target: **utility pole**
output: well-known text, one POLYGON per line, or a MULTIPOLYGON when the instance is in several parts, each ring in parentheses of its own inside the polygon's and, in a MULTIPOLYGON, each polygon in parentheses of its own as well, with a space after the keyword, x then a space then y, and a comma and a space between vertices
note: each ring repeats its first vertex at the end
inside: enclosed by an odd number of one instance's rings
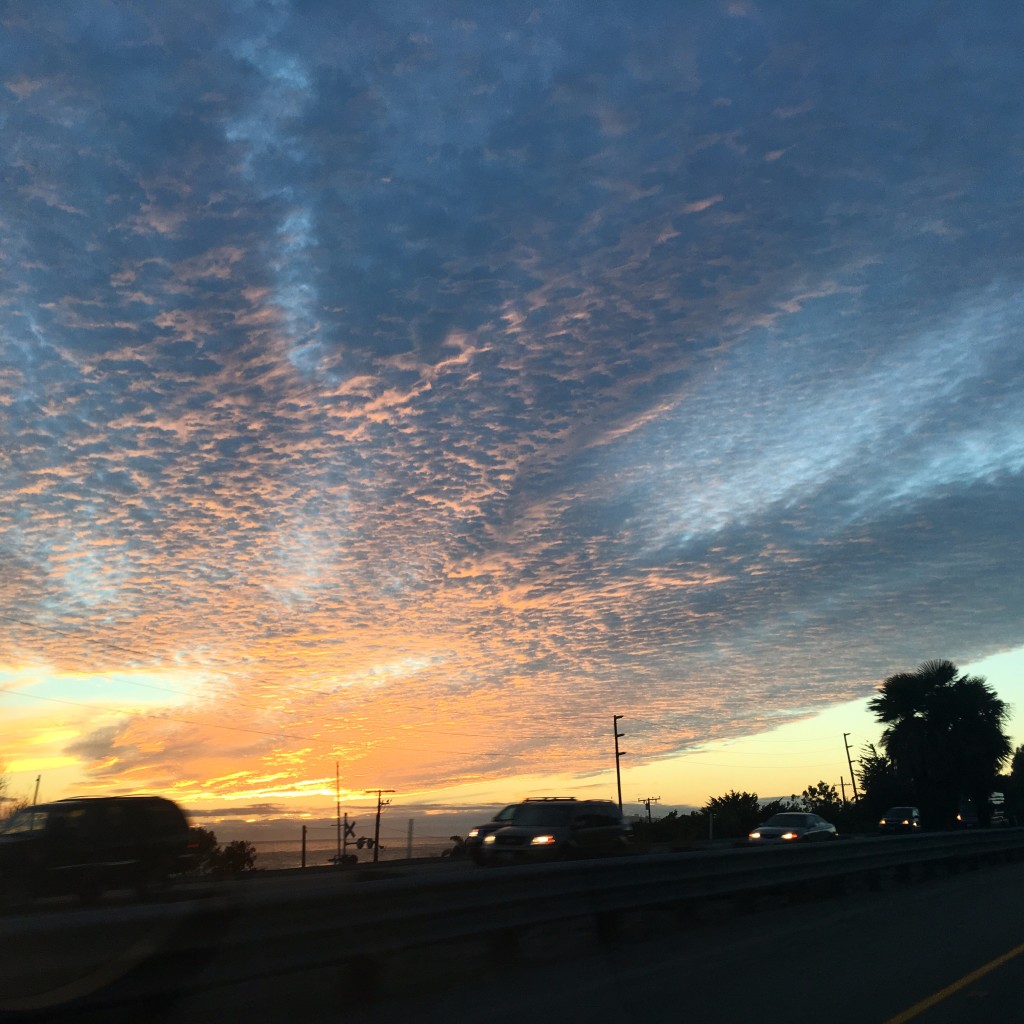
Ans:
POLYGON ((643 804, 646 809, 648 823, 649 827, 652 823, 651 808, 651 804, 660 801, 660 797, 651 797, 641 798, 637 797, 637 802, 643 804))
POLYGON ((847 802, 845 784, 845 777, 841 776, 840 779, 840 783, 842 795, 842 801, 845 806, 847 802))
POLYGON ((340 804, 340 773, 339 762, 336 761, 336 826, 337 846, 335 863, 336 867, 340 867, 343 863, 342 834, 342 824, 340 804))
POLYGON ((377 803, 375 824, 374 843, 373 862, 377 864, 379 855, 379 844, 380 822, 382 808, 389 805, 391 801, 383 799, 383 793, 393 793, 394 789, 378 789, 364 791, 368 794, 376 793, 377 799, 377 803))
POLYGON ((854 800, 855 803, 859 798, 857 791, 856 781, 852 766, 852 762, 850 754, 850 749, 847 737, 851 734, 845 732, 843 735, 848 764, 851 775, 851 782, 854 800))
POLYGON ((613 715, 613 728, 615 751, 615 763, 617 787, 618 801, 619 809, 621 815, 623 806, 621 784, 620 759, 626 752, 619 749, 618 741, 626 734, 618 732, 617 723, 625 716, 621 715, 613 715))

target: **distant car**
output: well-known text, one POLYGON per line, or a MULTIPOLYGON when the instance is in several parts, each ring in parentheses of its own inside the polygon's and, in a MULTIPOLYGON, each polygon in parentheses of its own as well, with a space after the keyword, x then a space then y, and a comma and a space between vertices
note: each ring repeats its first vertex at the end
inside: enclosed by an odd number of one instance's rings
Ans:
POLYGON ((508 824, 518 804, 510 804, 498 811, 491 820, 476 826, 469 831, 465 843, 466 853, 476 862, 480 862, 480 852, 483 841, 486 836, 508 824))
POLYGON ((954 821, 955 828, 977 828, 979 824, 979 820, 978 815, 971 802, 965 800, 960 803, 954 821))
MULTIPOLYGON (((990 827, 1007 827, 1010 823, 1005 808, 1005 795, 1000 792, 992 792, 987 802, 987 807, 990 827)), ((978 828, 981 824, 981 819, 977 808, 972 800, 967 797, 960 801, 954 823, 957 828, 978 828)))
POLYGON ((94 902, 107 889, 134 888, 143 896, 194 865, 190 831, 185 815, 174 802, 158 796, 78 798, 31 806, 14 815, 0 833, 0 901, 11 903, 36 896, 77 895, 83 903, 94 902))
POLYGON ((774 815, 748 834, 748 840, 756 845, 824 841, 838 838, 835 826, 816 814, 801 812, 785 812, 774 815))
POLYGON ((890 808, 884 813, 879 822, 879 831, 886 834, 899 833, 911 833, 921 831, 921 820, 918 808, 911 806, 897 806, 890 808))
POLYGON ((588 800, 578 801, 573 798, 543 798, 527 800, 515 806, 509 823, 483 837, 480 853, 480 862, 487 865, 523 863, 615 854, 625 852, 630 848, 633 835, 631 826, 625 821, 617 803, 609 800, 588 800))

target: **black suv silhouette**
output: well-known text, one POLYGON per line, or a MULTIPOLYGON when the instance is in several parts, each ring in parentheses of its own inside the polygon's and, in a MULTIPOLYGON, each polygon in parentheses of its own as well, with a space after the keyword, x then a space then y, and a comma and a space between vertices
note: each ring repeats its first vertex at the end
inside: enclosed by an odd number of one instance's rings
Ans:
POLYGON ((7 903, 44 895, 76 895, 85 903, 94 902, 106 889, 135 888, 142 897, 165 884, 173 876, 189 869, 193 863, 188 822, 180 808, 173 802, 158 796, 79 798, 32 806, 15 814, 0 834, 0 897, 7 903))
POLYGON ((623 853, 629 849, 632 841, 632 829, 624 820, 618 805, 608 800, 590 800, 578 801, 573 798, 533 798, 514 806, 508 823, 482 838, 479 863, 488 865, 562 859, 623 853))

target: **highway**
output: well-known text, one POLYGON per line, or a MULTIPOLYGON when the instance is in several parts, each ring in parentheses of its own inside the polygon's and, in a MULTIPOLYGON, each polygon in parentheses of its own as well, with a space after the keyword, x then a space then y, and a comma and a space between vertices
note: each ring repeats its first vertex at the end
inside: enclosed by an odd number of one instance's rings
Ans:
POLYGON ((481 1020, 496 1024, 515 1021, 603 1021, 684 1022, 688 1024, 808 1024, 819 1021, 846 1024, 1017 1024, 1024 1019, 1024 871, 1016 864, 874 893, 857 892, 845 896, 796 904, 763 905, 746 913, 727 901, 703 909, 680 930, 667 924, 660 936, 650 932, 611 951, 585 950, 585 937, 577 937, 578 956, 558 954, 574 947, 564 936, 538 937, 532 964, 442 993, 413 995, 376 1008, 371 1020, 381 1023, 481 1020), (918 1005, 1008 953, 1006 961, 924 1009, 918 1005))
MULTIPOLYGON (((343 946, 358 950, 363 929, 392 914, 400 931, 416 921, 417 906, 440 924, 451 901, 464 900, 448 919, 475 912, 488 924, 508 909, 500 902, 487 909, 498 893, 565 892, 589 873, 598 881, 648 870, 643 864, 587 862, 554 872, 529 868, 488 871, 463 863, 392 866, 379 870, 259 876, 235 883, 189 883, 158 904, 138 904, 127 894, 110 894, 101 907, 82 911, 66 901, 47 901, 0 920, 0 1005, 12 1011, 0 1020, 73 1020, 80 1024, 146 1019, 176 1024, 217 1017, 256 1023, 295 1019, 310 1023, 354 1018, 372 1024, 465 1020, 532 1021, 807 1022, 821 1020, 893 1024, 1024 1020, 1024 870, 1019 863, 987 865, 948 877, 942 870, 908 884, 888 875, 877 890, 865 875, 838 892, 825 879, 739 899, 723 896, 687 903, 678 914, 659 906, 618 916, 615 935, 602 934, 592 914, 518 929, 510 949, 479 933, 360 961, 337 962, 343 946), (120 991, 121 1007, 64 1015, 62 998, 75 998, 97 983, 120 991), (148 1002, 141 1004, 117 974, 142 985, 148 1002), (10 998, 27 978, 34 990, 20 1004, 10 998)), ((723 852, 720 857, 758 875, 780 858, 744 850, 723 852)), ((694 874, 699 861, 683 854, 668 861, 675 875, 694 874)), ((865 851, 903 848, 894 840, 864 840, 865 851)), ((809 870, 821 858, 809 851, 791 862, 809 870)))

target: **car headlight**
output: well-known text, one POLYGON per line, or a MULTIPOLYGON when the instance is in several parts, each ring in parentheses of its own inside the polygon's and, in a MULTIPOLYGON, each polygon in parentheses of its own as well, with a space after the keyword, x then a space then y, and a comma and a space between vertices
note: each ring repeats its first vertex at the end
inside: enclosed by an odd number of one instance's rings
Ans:
POLYGON ((467 834, 467 838, 477 838, 479 835, 479 828, 472 828, 467 834))
POLYGON ((544 835, 538 835, 531 838, 531 845, 551 845, 556 843, 557 841, 553 835, 546 834, 544 835))
POLYGON ((761 833, 758 831, 754 831, 749 834, 748 838, 753 839, 758 839, 761 837, 761 833))
POLYGON ((885 820, 884 818, 879 821, 879 825, 884 827, 886 824, 886 818, 885 820))
POLYGON ((909 825, 910 823, 908 819, 904 819, 902 822, 902 825, 909 825))
POLYGON ((788 832, 782 834, 781 837, 784 840, 791 840, 798 839, 800 834, 796 832, 788 832))
POLYGON ((496 837, 493 833, 484 837, 482 841, 485 844, 492 844, 496 841, 496 837))

